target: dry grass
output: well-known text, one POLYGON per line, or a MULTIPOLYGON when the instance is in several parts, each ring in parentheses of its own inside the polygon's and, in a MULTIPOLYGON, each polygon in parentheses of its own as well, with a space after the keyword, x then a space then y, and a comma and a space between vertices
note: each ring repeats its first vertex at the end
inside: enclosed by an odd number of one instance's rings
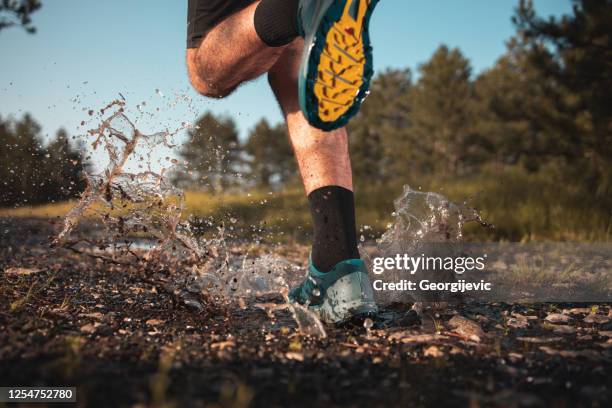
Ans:
MULTIPOLYGON (((538 241, 542 240, 561 241, 610 241, 612 237, 612 214, 579 189, 555 182, 546 174, 527 174, 516 169, 507 168, 487 171, 471 177, 442 179, 436 178, 427 183, 423 183, 423 190, 439 192, 458 204, 467 201, 469 205, 477 208, 485 220, 495 225, 495 229, 491 231, 474 224, 467 226, 466 237, 472 240, 538 241)), ((187 191, 183 216, 204 227, 203 231, 212 231, 221 224, 230 225, 237 234, 246 237, 266 231, 282 237, 303 238, 310 230, 310 214, 302 187, 294 185, 277 192, 257 190, 228 192, 223 194, 212 194, 200 191, 187 191)), ((357 187, 356 193, 358 226, 369 226, 367 238, 373 238, 382 232, 391 220, 392 204, 401 191, 401 186, 369 186, 357 187)), ((0 217, 62 217, 74 205, 74 201, 60 203, 0 210, 0 217)))
POLYGON ((0 208, 0 217, 23 217, 46 218, 63 217, 76 203, 76 201, 66 201, 66 202, 43 204, 45 205, 26 206, 22 206, 15 208, 0 208))

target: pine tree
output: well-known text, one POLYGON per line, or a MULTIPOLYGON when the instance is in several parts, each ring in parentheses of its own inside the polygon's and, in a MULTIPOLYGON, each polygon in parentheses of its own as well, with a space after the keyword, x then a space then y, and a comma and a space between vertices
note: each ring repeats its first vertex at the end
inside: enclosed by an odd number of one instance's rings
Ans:
POLYGON ((69 135, 64 129, 60 129, 56 134, 55 139, 50 142, 46 148, 45 158, 41 165, 42 168, 46 170, 47 178, 40 187, 45 192, 45 196, 51 201, 55 201, 64 200, 74 196, 85 188, 85 180, 82 173, 88 171, 89 165, 83 162, 81 154, 84 148, 82 145, 73 146, 70 142, 69 135))
POLYGON ((430 172, 446 171, 451 172, 458 172, 470 163, 466 158, 467 148, 474 134, 471 107, 473 92, 471 80, 471 68, 469 62, 458 49, 450 49, 443 44, 434 53, 429 61, 419 67, 420 77, 411 92, 411 119, 410 136, 411 148, 422 158, 421 171, 430 172))
POLYGON ((545 76, 554 80, 563 91, 558 95, 551 95, 558 111, 554 117, 544 117, 540 120, 556 132, 559 144, 564 148, 560 152, 571 168, 579 169, 577 173, 600 197, 606 197, 612 201, 612 33, 612 0, 573 0, 573 14, 557 18, 543 19, 536 14, 531 1, 521 0, 514 19, 519 33, 528 44, 530 63, 545 76))
POLYGON ((278 124, 273 127, 268 123, 266 119, 261 119, 250 132, 244 147, 246 152, 249 156, 249 163, 250 171, 257 185, 263 187, 279 186, 284 184, 297 174, 297 169, 290 144, 286 127, 284 124, 278 124))
POLYGON ((45 147, 40 133, 41 129, 38 123, 27 113, 21 120, 0 120, 0 179, 2 183, 0 198, 0 205, 32 204, 57 201, 77 196, 83 189, 85 184, 81 172, 87 169, 88 165, 84 158, 84 150, 81 145, 74 146, 70 143, 68 134, 63 130, 58 131, 56 138, 45 147))
POLYGON ((237 184, 239 168, 241 163, 241 153, 236 125, 232 118, 217 116, 210 112, 206 112, 198 120, 188 134, 188 140, 182 147, 179 153, 188 163, 189 174, 187 181, 197 187, 219 192, 233 185, 237 184))
POLYGON ((33 33, 37 30, 31 24, 31 14, 35 12, 41 8, 41 2, 38 0, 3 0, 0 4, 0 30, 17 25, 21 26, 29 33, 33 33))
POLYGON ((351 161, 356 181, 366 183, 384 183, 395 177, 397 171, 405 170, 405 164, 410 154, 410 145, 406 143, 407 131, 410 125, 410 116, 409 93, 412 85, 409 69, 403 70, 388 70, 378 75, 372 82, 370 94, 355 119, 350 122, 348 127, 350 140, 351 161))
POLYGON ((525 42, 518 38, 513 38, 508 43, 508 52, 500 57, 492 68, 482 73, 475 81, 475 125, 477 134, 482 136, 485 155, 491 160, 504 164, 522 164, 527 170, 535 171, 552 158, 562 155, 568 148, 559 139, 557 132, 550 125, 551 119, 559 116, 557 101, 563 98, 562 91, 556 81, 544 75, 531 64, 525 42))

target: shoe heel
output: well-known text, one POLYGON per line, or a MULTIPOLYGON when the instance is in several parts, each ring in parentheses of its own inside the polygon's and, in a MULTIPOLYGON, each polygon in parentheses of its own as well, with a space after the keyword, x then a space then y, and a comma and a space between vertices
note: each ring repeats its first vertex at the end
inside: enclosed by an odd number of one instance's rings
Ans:
POLYGON ((375 314, 377 311, 377 307, 374 301, 373 293, 368 276, 364 273, 360 271, 356 271, 340 278, 332 285, 328 289, 324 300, 320 307, 320 312, 326 321, 338 323, 360 314, 375 314))

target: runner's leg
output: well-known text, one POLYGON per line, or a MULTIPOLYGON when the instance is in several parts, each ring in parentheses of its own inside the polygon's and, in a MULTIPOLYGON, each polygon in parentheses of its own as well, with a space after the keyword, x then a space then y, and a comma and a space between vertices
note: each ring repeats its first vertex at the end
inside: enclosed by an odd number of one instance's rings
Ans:
POLYGON ((297 75, 303 44, 303 39, 297 39, 287 47, 269 72, 268 79, 281 107, 287 123, 290 137, 311 209, 313 219, 314 235, 312 253, 312 261, 316 268, 322 272, 331 270, 337 263, 349 259, 359 258, 356 236, 352 177, 348 145, 348 136, 345 127, 331 132, 322 131, 310 125, 300 110, 297 89, 297 75))

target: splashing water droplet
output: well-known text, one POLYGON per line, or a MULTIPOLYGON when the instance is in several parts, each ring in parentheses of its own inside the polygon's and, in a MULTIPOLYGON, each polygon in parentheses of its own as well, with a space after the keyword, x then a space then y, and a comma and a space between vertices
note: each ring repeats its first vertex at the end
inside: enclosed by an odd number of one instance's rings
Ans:
MULTIPOLYGON (((448 244, 449 249, 463 239, 463 228, 466 223, 475 221, 483 225, 486 225, 474 209, 452 203, 445 197, 437 193, 416 191, 406 185, 402 194, 394 202, 393 222, 387 225, 387 229, 381 237, 376 241, 377 245, 372 251, 363 257, 371 272, 372 259, 379 257, 393 257, 400 254, 417 257, 427 253, 436 245, 441 243, 448 244)), ((383 305, 395 302, 406 303, 411 303, 422 300, 415 291, 375 291, 376 302, 383 305)), ((391 269, 376 277, 386 282, 395 282, 407 278, 405 270, 391 269)))
MULTIPOLYGON (((87 175, 88 187, 77 204, 65 217, 63 228, 54 242, 59 245, 74 245, 71 234, 85 217, 94 216, 102 223, 107 234, 106 243, 114 245, 130 236, 132 241, 124 245, 125 254, 133 253, 134 244, 133 236, 147 236, 152 237, 140 261, 155 265, 175 259, 190 257, 196 258, 189 270, 177 270, 172 279, 182 282, 177 293, 213 295, 235 300, 245 306, 243 298, 271 294, 282 294, 286 301, 289 283, 296 275, 296 265, 282 258, 272 256, 240 257, 233 254, 226 241, 226 236, 233 227, 222 223, 213 239, 199 240, 192 233, 189 225, 181 220, 184 204, 184 192, 171 185, 162 171, 157 173, 145 164, 138 172, 126 172, 126 165, 132 157, 146 156, 141 152, 161 146, 172 147, 168 139, 176 132, 141 133, 124 112, 125 100, 117 100, 99 111, 106 117, 98 127, 89 131, 93 147, 104 151, 109 160, 106 168, 98 174, 87 175), (105 113, 115 108, 114 113, 105 113)), ((454 242, 462 239, 462 228, 466 221, 474 220, 474 215, 437 194, 417 192, 406 186, 402 195, 396 201, 393 221, 378 242, 375 252, 381 254, 402 253, 415 254, 428 242, 454 242)), ((324 326, 314 313, 305 306, 287 302, 283 307, 289 309, 302 334, 326 338, 324 326)), ((184 298, 184 304, 197 312, 205 307, 201 300, 184 298)), ((373 327, 373 320, 368 318, 363 323, 367 330, 373 327)), ((378 299, 382 303, 405 299, 388 298, 378 299)), ((321 296, 321 289, 315 288, 312 293, 316 298, 321 296)), ((395 274, 385 274, 384 279, 396 279, 395 274)), ((228 223, 235 224, 238 220, 231 216, 228 223)), ((177 165, 177 160, 171 160, 169 165, 177 165)), ((90 244, 99 243, 88 237, 90 244)), ((364 242, 366 237, 362 234, 359 241, 364 242)), ((155 92, 163 97, 160 89, 155 92)), ((145 104, 141 104, 139 110, 144 109, 145 104)))

